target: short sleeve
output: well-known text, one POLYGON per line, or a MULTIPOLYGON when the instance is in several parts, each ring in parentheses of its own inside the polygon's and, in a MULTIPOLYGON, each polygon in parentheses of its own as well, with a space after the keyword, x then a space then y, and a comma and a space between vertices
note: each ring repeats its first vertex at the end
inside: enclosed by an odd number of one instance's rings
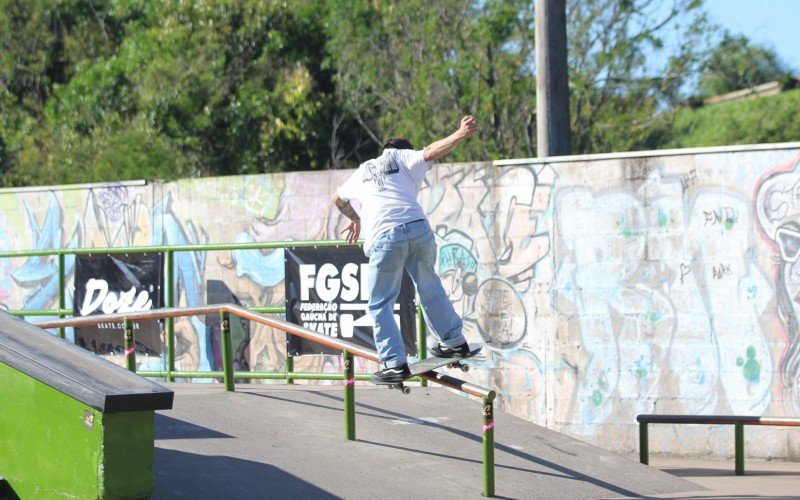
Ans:
POLYGON ((410 172, 411 176, 415 183, 421 181, 425 175, 431 168, 431 164, 424 159, 424 151, 406 150, 397 150, 397 154, 402 164, 406 166, 410 172))
POLYGON ((351 174, 347 181, 337 188, 337 194, 341 199, 346 200, 357 199, 358 197, 361 177, 359 168, 351 174))

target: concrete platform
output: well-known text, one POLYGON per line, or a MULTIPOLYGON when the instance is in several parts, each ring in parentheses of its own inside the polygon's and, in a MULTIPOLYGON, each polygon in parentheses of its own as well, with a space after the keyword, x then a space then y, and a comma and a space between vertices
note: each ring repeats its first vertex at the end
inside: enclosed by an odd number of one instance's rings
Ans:
POLYGON ((793 462, 745 460, 745 476, 735 476, 734 471, 734 460, 718 460, 657 457, 650 457, 650 465, 673 475, 689 480, 702 489, 692 492, 686 492, 679 495, 660 495, 656 498, 723 498, 750 499, 764 498, 779 499, 800 499, 800 463, 793 462))
MULTIPOLYGON (((175 392, 174 409, 156 412, 156 448, 153 498, 351 498, 480 498, 482 490, 482 404, 439 388, 414 388, 410 395, 371 386, 356 387, 357 441, 344 440, 343 388, 330 386, 240 385, 235 393, 226 393, 219 384, 164 384, 175 392)), ((503 498, 635 498, 682 495, 704 489, 698 484, 496 411, 495 420, 496 496, 503 498)))

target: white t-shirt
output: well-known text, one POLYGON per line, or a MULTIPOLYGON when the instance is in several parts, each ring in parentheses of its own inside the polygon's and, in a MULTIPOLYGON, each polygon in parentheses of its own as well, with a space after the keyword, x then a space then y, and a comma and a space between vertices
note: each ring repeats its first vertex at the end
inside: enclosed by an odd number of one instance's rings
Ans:
POLYGON ((364 250, 367 256, 377 237, 384 232, 401 224, 427 218, 417 199, 425 175, 432 165, 424 159, 423 151, 389 149, 385 149, 380 157, 362 163, 359 167, 344 184, 338 187, 337 194, 343 200, 357 199, 360 203, 361 231, 365 239, 364 250))

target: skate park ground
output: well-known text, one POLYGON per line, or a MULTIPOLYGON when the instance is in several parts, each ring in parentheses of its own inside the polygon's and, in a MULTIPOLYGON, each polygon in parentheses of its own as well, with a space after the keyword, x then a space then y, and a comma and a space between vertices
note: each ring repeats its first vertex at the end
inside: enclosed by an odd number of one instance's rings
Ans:
MULTIPOLYGON (((175 392, 174 408, 155 413, 154 498, 348 498, 480 498, 483 490, 482 420, 481 403, 436 387, 414 387, 409 395, 379 387, 359 384, 356 388, 356 441, 345 440, 343 387, 331 385, 280 385, 238 384, 235 392, 226 392, 221 384, 163 383, 175 392)), ((800 463, 746 461, 746 476, 734 476, 733 460, 703 460, 650 456, 650 466, 639 464, 636 458, 618 455, 495 410, 495 497, 505 498, 797 498, 800 493, 800 463)))

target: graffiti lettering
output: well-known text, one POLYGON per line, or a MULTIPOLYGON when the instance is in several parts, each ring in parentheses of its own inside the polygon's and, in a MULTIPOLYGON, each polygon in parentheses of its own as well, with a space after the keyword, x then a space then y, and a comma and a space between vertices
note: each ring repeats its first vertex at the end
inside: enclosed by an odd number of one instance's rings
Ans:
POLYGON ((477 262, 472 254, 467 249, 460 245, 453 244, 449 244, 441 248, 439 258, 439 265, 441 271, 460 268, 468 272, 473 272, 477 267, 477 262))
POLYGON ((791 213, 797 213, 800 208, 800 179, 792 184, 778 184, 770 186, 766 189, 765 200, 765 214, 769 220, 779 220, 785 217, 791 213))
POLYGON ((480 313, 483 318, 483 323, 487 326, 487 330, 502 337, 506 337, 511 331, 510 326, 511 320, 509 312, 509 308, 511 304, 509 298, 509 290, 505 289, 488 288, 483 290, 483 297, 485 301, 480 305, 480 313))
POLYGON ((732 275, 732 272, 730 264, 721 264, 718 266, 712 266, 712 270, 714 279, 722 279, 728 276, 732 275))
POLYGON ((689 172, 681 176, 681 184, 684 191, 695 184, 697 180, 697 174, 696 170, 692 170, 689 172))
POLYGON ((730 207, 724 207, 724 208, 708 211, 703 211, 705 221, 704 225, 707 226, 724 225, 725 229, 730 229, 734 226, 738 219, 738 215, 734 209, 730 207))
POLYGON ((524 327, 525 321, 520 321, 523 317, 524 306, 512 286, 503 280, 495 279, 489 279, 482 284, 478 293, 476 308, 478 315, 478 325, 482 333, 493 343, 506 346, 518 341, 524 334, 524 327))
POLYGON ((483 290, 483 295, 487 302, 485 308, 496 310, 494 309, 501 310, 511 305, 508 299, 509 294, 509 290, 504 290, 492 288, 483 290))
POLYGON ((112 186, 98 191, 97 196, 97 203, 105 212, 110 221, 117 222, 122 219, 124 210, 128 203, 128 192, 126 187, 122 186, 112 186))
POLYGON ((480 313, 485 316, 484 317, 483 321, 487 328, 490 332, 504 336, 510 332, 509 322, 510 316, 502 311, 496 312, 482 305, 480 313))

